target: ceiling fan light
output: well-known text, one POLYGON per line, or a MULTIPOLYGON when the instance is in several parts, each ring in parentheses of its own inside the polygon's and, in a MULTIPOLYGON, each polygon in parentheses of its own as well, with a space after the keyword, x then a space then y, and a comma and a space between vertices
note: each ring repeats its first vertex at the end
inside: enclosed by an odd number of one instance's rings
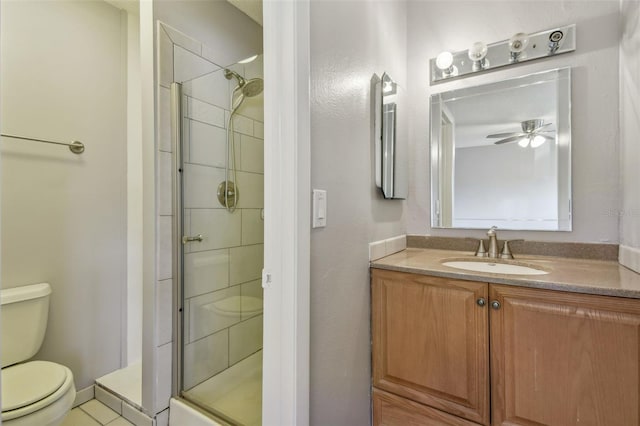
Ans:
POLYGON ((534 148, 536 148, 542 145, 546 140, 543 136, 539 135, 537 135, 532 139, 531 143, 531 147, 534 148))
POLYGON ((526 136, 524 137, 518 141, 518 145, 523 148, 526 148, 529 144, 530 140, 528 136, 526 136))

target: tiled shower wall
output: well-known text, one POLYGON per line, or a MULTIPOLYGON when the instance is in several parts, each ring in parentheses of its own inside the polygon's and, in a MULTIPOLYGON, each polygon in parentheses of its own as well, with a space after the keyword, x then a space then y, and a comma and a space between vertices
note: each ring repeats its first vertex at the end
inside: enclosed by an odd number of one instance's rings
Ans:
MULTIPOLYGON (((184 265, 184 388, 188 389, 217 374, 262 348, 262 291, 260 279, 263 262, 263 95, 246 99, 234 120, 237 174, 239 194, 238 208, 231 214, 217 200, 217 187, 224 179, 226 133, 231 92, 238 82, 224 78, 223 67, 215 64, 215 52, 210 52, 206 46, 163 24, 158 29, 160 54, 159 121, 160 128, 159 155, 159 222, 160 230, 158 311, 161 318, 168 314, 158 332, 158 345, 171 344, 171 317, 171 287, 174 274, 171 270, 171 168, 173 160, 170 121, 170 84, 174 81, 183 83, 184 231, 186 235, 203 234, 203 242, 190 242, 185 246, 184 265)), ((233 70, 248 79, 262 76, 262 57, 248 64, 232 66, 233 70)), ((160 363, 160 374, 170 374, 163 367, 160 363)))

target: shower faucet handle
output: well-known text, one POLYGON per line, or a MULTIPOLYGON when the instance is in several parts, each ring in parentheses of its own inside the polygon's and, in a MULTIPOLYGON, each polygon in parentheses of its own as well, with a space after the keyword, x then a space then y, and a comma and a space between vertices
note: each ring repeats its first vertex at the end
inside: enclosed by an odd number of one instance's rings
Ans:
POLYGON ((191 237, 187 236, 183 236, 182 239, 182 243, 185 244, 189 242, 193 242, 195 241, 202 242, 203 240, 203 235, 201 234, 196 235, 198 236, 193 236, 191 237))

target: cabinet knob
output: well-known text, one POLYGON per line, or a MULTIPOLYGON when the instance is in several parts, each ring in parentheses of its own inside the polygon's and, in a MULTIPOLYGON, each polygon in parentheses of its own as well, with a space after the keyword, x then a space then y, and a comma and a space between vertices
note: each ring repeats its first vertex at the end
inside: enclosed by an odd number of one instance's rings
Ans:
POLYGON ((486 305, 486 300, 483 298, 478 298, 476 302, 478 306, 483 307, 486 305))
POLYGON ((500 309, 501 305, 499 301, 495 300, 491 302, 491 307, 496 310, 500 309))

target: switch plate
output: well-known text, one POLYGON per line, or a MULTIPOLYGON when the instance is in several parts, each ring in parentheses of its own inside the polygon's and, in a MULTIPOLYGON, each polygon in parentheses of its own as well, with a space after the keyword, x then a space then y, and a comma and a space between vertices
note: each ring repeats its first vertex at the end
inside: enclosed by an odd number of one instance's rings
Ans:
POLYGON ((327 207, 327 193, 325 190, 321 190, 313 189, 313 213, 312 228, 326 227, 327 207))

